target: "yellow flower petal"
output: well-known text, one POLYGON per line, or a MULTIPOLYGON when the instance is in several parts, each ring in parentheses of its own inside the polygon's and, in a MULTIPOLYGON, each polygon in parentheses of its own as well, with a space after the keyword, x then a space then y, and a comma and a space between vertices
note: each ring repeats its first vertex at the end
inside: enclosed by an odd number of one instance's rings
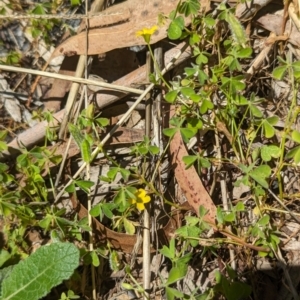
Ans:
POLYGON ((145 207, 144 203, 137 203, 136 206, 139 211, 141 211, 145 209, 145 207))
POLYGON ((157 25, 155 25, 150 28, 143 28, 143 29, 136 32, 136 36, 142 36, 147 44, 149 44, 151 36, 156 32, 158 28, 157 25))
POLYGON ((138 189, 135 194, 136 198, 137 199, 129 199, 129 203, 131 204, 135 204, 138 210, 140 210, 140 211, 145 209, 145 205, 143 204, 150 202, 151 199, 149 195, 147 195, 146 191, 143 189, 138 189))

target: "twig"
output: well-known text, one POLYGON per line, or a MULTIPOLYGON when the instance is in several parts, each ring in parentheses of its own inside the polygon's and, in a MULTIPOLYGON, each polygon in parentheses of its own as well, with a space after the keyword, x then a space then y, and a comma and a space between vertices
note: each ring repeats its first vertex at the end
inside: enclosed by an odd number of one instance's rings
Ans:
POLYGON ((47 20, 52 19, 62 19, 66 20, 81 19, 87 19, 103 17, 110 17, 113 15, 122 15, 122 12, 113 14, 111 13, 107 14, 99 12, 97 13, 91 13, 87 15, 81 14, 72 15, 58 14, 50 14, 44 15, 30 14, 22 15, 24 14, 13 15, 15 14, 0 15, 0 20, 3 19, 15 19, 19 20, 30 19, 43 19, 47 20))
POLYGON ((121 91, 129 93, 132 93, 141 95, 144 92, 138 89, 137 89, 110 84, 102 81, 93 80, 81 78, 74 77, 72 76, 59 74, 48 72, 35 70, 24 68, 17 67, 4 65, 0 65, 0 70, 3 70, 11 72, 27 73, 35 75, 39 75, 52 78, 60 79, 83 84, 99 86, 105 88, 121 91))
MULTIPOLYGON (((150 266, 151 262, 150 259, 150 211, 151 203, 149 203, 144 211, 144 215, 143 242, 143 280, 144 296, 144 300, 149 299, 149 293, 151 277, 150 270, 150 266)), ((145 133, 146 137, 149 137, 151 133, 151 116, 152 104, 151 95, 150 92, 147 96, 146 104, 145 125, 145 133)), ((151 57, 149 52, 147 52, 146 65, 146 78, 151 74, 151 57)), ((148 160, 146 164, 145 170, 151 168, 151 165, 148 160)))

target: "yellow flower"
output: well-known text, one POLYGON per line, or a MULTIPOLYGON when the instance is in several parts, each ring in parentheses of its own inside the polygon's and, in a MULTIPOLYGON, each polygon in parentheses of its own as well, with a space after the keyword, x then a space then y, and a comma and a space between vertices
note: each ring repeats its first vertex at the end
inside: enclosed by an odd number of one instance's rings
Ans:
POLYGON ((153 27, 149 28, 145 28, 141 30, 136 32, 136 36, 142 36, 147 44, 151 43, 150 42, 150 39, 153 34, 157 31, 158 28, 155 24, 153 27))
POLYGON ((141 211, 145 209, 145 203, 151 202, 149 201, 151 200, 150 195, 149 197, 144 189, 138 189, 135 194, 136 198, 137 199, 129 199, 129 203, 131 204, 135 204, 138 210, 141 211))

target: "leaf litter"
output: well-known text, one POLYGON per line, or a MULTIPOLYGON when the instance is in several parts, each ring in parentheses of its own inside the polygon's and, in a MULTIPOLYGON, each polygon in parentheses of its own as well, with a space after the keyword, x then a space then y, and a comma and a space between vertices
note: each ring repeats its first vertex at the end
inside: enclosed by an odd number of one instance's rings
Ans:
MULTIPOLYGON (((256 131, 248 124, 242 124, 239 133, 243 142, 241 146, 249 150, 252 160, 246 168, 230 162, 236 160, 234 148, 237 137, 231 135, 231 129, 219 124, 215 137, 209 129, 203 129, 197 140, 197 149, 207 157, 214 158, 212 166, 203 168, 193 168, 193 175, 185 167, 181 159, 173 156, 180 147, 186 152, 180 156, 188 155, 181 139, 174 138, 170 148, 170 157, 163 158, 171 164, 161 172, 168 172, 168 179, 161 182, 161 191, 179 207, 172 212, 168 212, 169 207, 158 198, 155 202, 153 217, 156 221, 157 234, 153 233, 153 264, 150 269, 155 278, 152 282, 151 299, 163 299, 162 281, 169 281, 175 272, 181 272, 169 263, 158 250, 169 246, 177 228, 188 224, 192 227, 192 219, 184 218, 185 215, 201 217, 201 205, 210 211, 206 218, 212 223, 230 221, 231 232, 245 231, 250 224, 276 227, 276 236, 280 241, 275 257, 259 257, 258 252, 250 248, 248 244, 260 246, 248 237, 247 241, 232 243, 233 237, 225 229, 211 225, 214 229, 200 235, 199 246, 186 249, 192 256, 183 280, 165 289, 171 293, 173 288, 192 297, 192 290, 202 294, 218 282, 216 270, 220 272, 219 288, 231 285, 238 289, 239 282, 232 280, 230 267, 236 271, 242 281, 251 286, 252 294, 246 299, 292 299, 294 293, 298 293, 299 275, 298 215, 299 211, 299 173, 300 151, 297 146, 300 129, 297 115, 292 124, 288 123, 289 106, 295 97, 296 107, 299 103, 298 91, 293 90, 287 76, 287 70, 282 63, 275 80, 271 75, 276 65, 277 55, 299 61, 299 31, 294 16, 298 14, 296 2, 286 1, 290 6, 285 6, 279 1, 253 1, 252 5, 238 4, 235 14, 230 13, 223 18, 229 23, 237 41, 244 45, 250 41, 254 51, 251 59, 241 61, 240 72, 248 75, 245 88, 241 89, 244 95, 254 94, 264 99, 251 110, 255 116, 263 114, 265 118, 261 125, 261 132, 256 131), (280 172, 280 180, 269 176, 279 165, 280 154, 277 149, 284 138, 285 163, 280 172), (221 194, 225 185, 226 196, 231 202, 227 216, 222 215, 216 208, 223 202, 221 194), (285 205, 296 215, 293 219, 275 198, 282 194, 285 205), (219 144, 224 162, 217 157, 216 138, 219 144), (277 196, 264 195, 261 187, 269 189, 277 196), (240 201, 244 207, 232 214, 232 209, 240 201), (228 244, 217 239, 227 232, 228 244), (270 164, 255 168, 258 159, 270 164), (251 180, 257 183, 255 190, 248 189, 251 180), (269 215, 267 223, 260 215, 269 215), (204 190, 193 193, 194 188, 204 190), (268 47, 268 52, 264 52, 265 56, 260 55, 268 47), (285 21, 287 9, 289 13, 285 21), (282 136, 287 131, 287 137, 282 136)), ((112 82, 127 74, 132 74, 137 66, 145 64, 145 53, 127 54, 132 66, 127 66, 122 75, 113 75, 118 67, 101 69, 101 61, 109 60, 121 69, 126 56, 127 47, 135 45, 136 41, 116 40, 114 29, 101 29, 101 21, 99 28, 90 30, 91 53, 99 55, 91 69, 94 74, 112 82), (103 31, 111 44, 106 58, 95 38, 103 31), (125 49, 117 53, 116 48, 125 49)), ((113 231, 108 218, 93 220, 96 231, 94 241, 106 244, 108 238, 118 254, 114 259, 132 265, 132 276, 141 283, 141 248, 133 250, 139 235, 113 231)), ((30 107, 20 103, 17 97, 6 100, 1 97, 2 128, 9 130, 12 139, 16 128, 30 118, 27 112, 38 108, 47 90, 51 97, 57 92, 61 93, 53 106, 54 112, 63 108, 62 100, 70 87, 66 86, 58 90, 55 79, 51 88, 49 79, 42 91, 42 96, 38 95, 30 107)), ((118 131, 114 137, 118 144, 110 142, 107 147, 108 154, 113 156, 126 169, 133 166, 140 167, 142 162, 135 158, 125 145, 143 141, 142 134, 138 135, 138 140, 133 138, 133 132, 124 126, 122 136, 118 138, 118 131), (128 138, 121 142, 126 131, 128 138)), ((130 299, 131 295, 123 292, 119 281, 129 276, 121 269, 113 272, 103 260, 103 278, 99 278, 99 285, 105 286, 99 296, 104 299, 130 299)), ((27 95, 34 80, 30 79, 18 86, 19 75, 6 75, 1 82, 4 91, 12 90, 27 95)), ((94 205, 102 204, 103 198, 112 199, 114 187, 121 185, 122 177, 118 176, 100 192, 96 187, 92 189, 95 199, 94 205)), ((114 105, 102 108, 103 116, 107 115, 112 126, 128 107, 126 102, 135 98, 123 94, 119 111, 110 112, 114 105)), ((64 208, 70 213, 77 209, 79 219, 88 216, 84 203, 78 203, 76 199, 65 199, 57 207, 64 208)), ((28 43, 14 22, 8 22, 1 30, 2 35, 8 26, 13 26, 14 35, 23 36, 22 45, 10 44, 19 50, 23 57, 28 56, 28 43)), ((82 39, 85 35, 81 33, 58 45, 56 52, 64 48, 63 52, 73 56, 72 48, 75 44, 82 45, 82 39)), ((45 62, 32 39, 30 56, 38 55, 38 61, 21 61, 22 66, 41 69, 45 62)), ((80 150, 74 145, 68 156, 69 166, 65 174, 71 176, 77 168, 80 150)), ((127 86, 134 82, 143 86, 147 81, 144 69, 131 78, 125 76, 122 85, 127 86)), ((190 62, 183 62, 183 66, 177 67, 172 71, 172 81, 183 77, 183 67, 190 67, 190 62)), ((68 63, 72 58, 66 57, 60 72, 74 74, 74 63, 68 63)), ((102 176, 101 165, 108 164, 104 156, 96 159, 97 165, 92 172, 102 176)), ((267 236, 261 232, 261 228, 253 226, 251 230, 266 240, 275 232, 269 231, 267 236)), ((85 287, 75 291, 90 298, 90 287, 87 281, 85 287)), ((137 29, 143 28, 143 21, 137 9, 137 18, 134 23, 137 29)), ((214 11, 220 3, 212 1, 206 8, 206 12, 214 11)), ((219 298, 240 299, 237 295, 217 293, 219 298)), ((90 92, 90 99, 103 97, 104 91, 90 92)), ((226 39, 227 30, 221 23, 219 34, 221 39, 226 39)), ((214 50, 213 44, 206 44, 206 51, 212 54, 214 50)), ((128 24, 118 22, 117 27, 123 32, 128 24)), ((137 113, 143 121, 145 117, 144 106, 137 113)), ((237 78, 235 85, 237 89, 245 83, 237 78)), ((164 38, 164 50, 169 51, 171 47, 164 38)), ((183 242, 178 242, 176 250, 184 249, 183 242)), ((137 216, 129 222, 139 223, 141 219, 137 216)), ((220 106, 225 99, 220 99, 214 94, 220 106)), ((164 104, 165 114, 172 109, 164 104)), ((298 73, 298 65, 293 65, 294 71, 298 73)), ((28 145, 39 145, 37 140, 28 145)), ((57 147, 48 145, 49 151, 57 147)), ((103 186, 105 182, 99 181, 98 186, 103 186)), ((77 55, 85 51, 76 50, 77 55)), ((135 0, 128 0, 133 6, 135 0)), ((43 172, 46 179, 49 173, 43 172)), ((239 287, 246 290, 245 286, 239 287)))

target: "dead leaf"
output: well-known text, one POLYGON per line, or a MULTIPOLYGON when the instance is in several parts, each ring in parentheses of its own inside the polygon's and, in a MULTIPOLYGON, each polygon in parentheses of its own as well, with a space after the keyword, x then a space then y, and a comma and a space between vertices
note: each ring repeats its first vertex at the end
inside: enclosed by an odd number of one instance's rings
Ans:
MULTIPOLYGON (((93 55, 107 52, 114 49, 140 45, 145 45, 144 38, 136 36, 136 32, 144 28, 149 28, 157 24, 158 15, 163 13, 167 15, 176 8, 178 1, 176 0, 151 1, 145 0, 133 0, 124 2, 118 6, 105 10, 103 14, 107 15, 111 14, 111 19, 120 9, 120 14, 124 13, 125 21, 128 17, 126 11, 130 11, 130 16, 128 20, 123 23, 119 24, 120 18, 119 14, 114 25, 106 27, 101 27, 105 22, 105 18, 100 18, 97 20, 94 18, 90 20, 91 27, 96 26, 102 28, 91 28, 88 33, 88 39, 86 32, 83 32, 70 38, 56 48, 53 54, 53 58, 59 55, 85 55, 83 54, 93 55)), ((159 28, 151 38, 151 43, 155 43, 167 36, 168 22, 164 26, 159 28)))
MULTIPOLYGON (((185 168, 185 165, 182 159, 183 157, 188 155, 188 153, 181 137, 181 133, 177 132, 171 141, 170 146, 170 151, 172 158, 172 163, 174 170, 176 179, 181 189, 184 193, 190 206, 194 209, 198 215, 200 205, 209 211, 205 218, 207 221, 214 224, 216 216, 216 207, 212 200, 210 196, 203 185, 194 167, 193 166, 188 169, 185 168)), ((172 117, 175 111, 173 107, 170 111, 170 118, 172 117)))

